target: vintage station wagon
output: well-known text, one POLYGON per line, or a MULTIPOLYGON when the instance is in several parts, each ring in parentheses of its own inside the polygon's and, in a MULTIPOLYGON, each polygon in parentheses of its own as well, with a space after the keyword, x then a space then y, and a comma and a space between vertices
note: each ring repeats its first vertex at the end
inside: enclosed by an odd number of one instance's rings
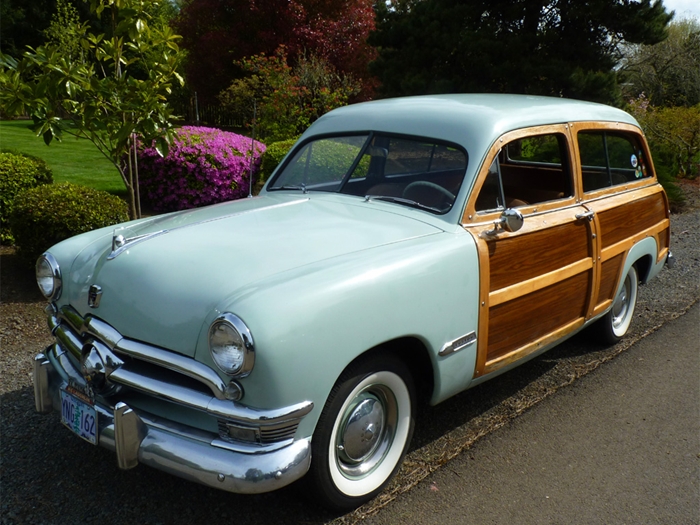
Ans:
POLYGON ((195 482, 237 493, 258 493, 277 489, 305 476, 321 502, 334 509, 351 509, 378 494, 399 468, 413 433, 416 404, 421 400, 436 404, 540 354, 588 325, 602 340, 612 344, 626 334, 633 318, 638 286, 657 275, 669 256, 669 205, 655 174, 648 147, 636 121, 623 111, 602 105, 551 98, 498 95, 448 95, 385 100, 354 105, 330 112, 311 126, 276 170, 259 197, 144 219, 74 237, 51 248, 37 262, 37 283, 50 303, 46 311, 55 342, 36 357, 34 371, 36 409, 43 414, 57 409, 65 426, 89 442, 114 450, 121 469, 142 463, 195 482))

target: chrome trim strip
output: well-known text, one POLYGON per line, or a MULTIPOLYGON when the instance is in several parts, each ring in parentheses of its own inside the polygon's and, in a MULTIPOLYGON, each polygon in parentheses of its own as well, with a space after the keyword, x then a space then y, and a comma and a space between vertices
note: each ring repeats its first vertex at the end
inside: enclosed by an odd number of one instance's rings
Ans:
POLYGON ((80 360, 82 352, 82 348, 83 344, 79 337, 74 334, 72 330, 68 329, 59 324, 54 331, 54 335, 60 346, 64 349, 72 354, 76 359, 80 360))
POLYGON ((183 387, 152 378, 148 378, 122 368, 113 372, 110 376, 111 381, 145 393, 160 398, 206 412, 211 415, 234 420, 246 424, 258 426, 268 426, 299 419, 309 413, 313 407, 313 403, 309 401, 278 409, 268 410, 258 410, 235 402, 213 398, 205 394, 183 387))
POLYGON ((138 342, 122 338, 113 351, 123 353, 136 358, 182 374, 197 380, 208 386, 217 399, 225 400, 226 384, 214 370, 207 366, 186 356, 163 350, 138 342))
POLYGON ((475 343, 477 339, 475 331, 472 331, 451 342, 445 344, 442 348, 438 353, 439 356, 446 356, 456 352, 465 348, 475 343))
POLYGON ((113 351, 117 345, 123 338, 119 332, 106 323, 94 317, 88 317, 84 322, 82 327, 86 333, 106 344, 113 351))

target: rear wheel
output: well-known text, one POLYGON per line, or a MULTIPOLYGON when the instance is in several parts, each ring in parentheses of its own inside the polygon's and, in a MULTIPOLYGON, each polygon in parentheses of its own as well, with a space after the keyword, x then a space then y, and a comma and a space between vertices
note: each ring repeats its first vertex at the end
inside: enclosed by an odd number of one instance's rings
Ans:
POLYGON ((333 389, 325 406, 312 439, 312 463, 309 476, 321 503, 334 510, 350 510, 371 499, 379 493, 400 467, 413 433, 415 408, 415 389, 409 370, 401 361, 391 356, 375 355, 354 364, 342 374, 333 389))
POLYGON ((638 283, 638 275, 634 264, 628 271, 621 287, 614 298, 612 307, 609 312, 593 325, 597 339, 604 344, 614 344, 620 341, 627 332, 631 323, 633 317, 637 299, 638 283))

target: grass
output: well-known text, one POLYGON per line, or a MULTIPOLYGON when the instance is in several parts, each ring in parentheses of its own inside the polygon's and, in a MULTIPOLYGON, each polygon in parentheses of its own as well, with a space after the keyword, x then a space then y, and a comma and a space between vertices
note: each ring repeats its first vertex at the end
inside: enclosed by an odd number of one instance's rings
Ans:
POLYGON ((0 148, 17 150, 43 159, 49 166, 53 172, 55 182, 68 182, 109 192, 124 197, 126 192, 123 182, 117 170, 109 160, 105 158, 93 144, 86 139, 78 139, 65 134, 62 142, 52 141, 48 147, 41 137, 36 137, 30 128, 31 121, 23 120, 14 121, 0 121, 0 148))

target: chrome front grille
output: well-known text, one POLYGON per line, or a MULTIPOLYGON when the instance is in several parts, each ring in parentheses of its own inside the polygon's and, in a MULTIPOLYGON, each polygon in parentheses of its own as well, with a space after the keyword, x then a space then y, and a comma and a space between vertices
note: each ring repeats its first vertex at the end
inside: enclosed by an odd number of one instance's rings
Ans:
POLYGON ((224 394, 226 385, 214 370, 196 360, 164 349, 125 338, 116 330, 102 320, 89 316, 83 318, 70 307, 64 307, 57 311, 51 304, 47 309, 49 327, 57 340, 51 351, 53 359, 68 376, 66 380, 86 389, 87 384, 81 369, 82 356, 92 351, 109 355, 114 361, 114 367, 107 366, 105 376, 109 387, 95 393, 110 399, 134 394, 149 396, 163 402, 169 402, 210 415, 218 423, 219 435, 222 441, 267 446, 291 443, 301 418, 311 411, 313 403, 307 401, 275 410, 260 410, 226 399, 224 394))

